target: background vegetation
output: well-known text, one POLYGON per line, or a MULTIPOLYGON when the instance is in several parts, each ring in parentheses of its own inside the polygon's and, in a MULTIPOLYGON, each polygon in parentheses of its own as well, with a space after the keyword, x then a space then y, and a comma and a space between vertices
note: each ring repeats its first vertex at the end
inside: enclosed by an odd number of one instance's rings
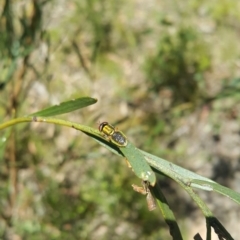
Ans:
MULTIPOLYGON (((240 50, 239 41, 240 5, 238 1, 189 1, 135 1, 63 0, 24 0, 5 0, 0 3, 0 122, 36 111, 44 107, 77 97, 88 96, 98 98, 98 103, 84 110, 63 116, 67 119, 98 128, 98 121, 106 120, 120 128, 138 147, 203 175, 240 192, 240 130, 239 126, 240 50)), ((139 182, 127 167, 123 159, 116 157, 76 130, 51 125, 34 123, 20 125, 7 131, 2 131, 0 137, 0 239, 154 239, 169 239, 169 233, 158 211, 148 212, 144 197, 132 191, 130 184, 139 182)), ((181 225, 186 239, 191 239, 198 232, 204 236, 205 228, 204 218, 186 194, 179 190, 173 182, 162 178, 160 183, 181 225)), ((202 192, 202 196, 233 237, 238 238, 240 210, 235 203, 218 195, 202 192)))

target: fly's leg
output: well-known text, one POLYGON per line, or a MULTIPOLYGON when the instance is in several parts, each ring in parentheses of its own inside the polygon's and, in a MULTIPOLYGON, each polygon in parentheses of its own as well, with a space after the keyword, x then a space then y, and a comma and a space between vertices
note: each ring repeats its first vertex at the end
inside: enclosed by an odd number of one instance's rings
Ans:
MULTIPOLYGON (((126 157, 125 159, 126 163, 129 168, 133 168, 132 167, 128 160, 127 159, 126 157)), ((137 187, 138 186, 133 184, 132 187, 133 185, 137 187)), ((133 188, 134 188, 134 187, 133 186, 133 188)))

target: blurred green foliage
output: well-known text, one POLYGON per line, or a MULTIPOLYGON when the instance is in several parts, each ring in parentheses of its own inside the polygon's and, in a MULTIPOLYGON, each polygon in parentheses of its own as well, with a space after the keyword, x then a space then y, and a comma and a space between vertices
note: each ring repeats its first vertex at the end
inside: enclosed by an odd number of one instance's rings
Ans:
MULTIPOLYGON (((158 3, 134 1, 110 1, 90 0, 50 1, 40 0, 16 1, 4 0, 0 6, 0 116, 1 122, 16 116, 22 116, 73 97, 87 95, 99 98, 99 104, 95 107, 63 117, 97 127, 96 121, 105 119, 112 123, 118 123, 135 144, 145 150, 161 153, 169 160, 187 158, 190 147, 195 143, 199 146, 199 138, 192 141, 173 133, 188 124, 188 118, 203 105, 199 115, 207 114, 209 108, 213 111, 208 124, 216 127, 219 134, 222 122, 218 119, 238 119, 239 53, 237 29, 239 22, 239 3, 230 0, 218 1, 180 1, 179 5, 175 2, 165 1, 158 3), (222 97, 228 97, 227 101, 214 101, 222 97), (169 20, 159 22, 159 17, 169 20)), ((15 237, 21 239, 152 239, 160 238, 169 240, 169 234, 163 223, 159 212, 149 214, 144 197, 132 191, 131 186, 135 179, 123 160, 108 154, 100 147, 81 134, 54 126, 43 125, 19 125, 13 129, 1 132, 0 138, 0 238, 9 240, 15 237)), ((190 206, 186 199, 179 195, 173 185, 162 178, 160 182, 170 197, 170 203, 180 219, 189 215, 178 204, 190 206)), ((209 153, 203 152, 206 161, 211 158, 209 153)), ((185 227, 187 237, 191 229, 185 227)), ((194 154, 194 163, 197 158, 194 154)))
POLYGON ((210 52, 206 45, 200 37, 196 30, 191 27, 186 27, 180 26, 174 34, 168 33, 164 33, 159 41, 158 46, 154 55, 146 59, 146 76, 150 85, 150 89, 157 93, 165 88, 171 91, 173 100, 172 105, 183 103, 196 103, 204 91, 204 73, 211 67, 211 61, 210 52))

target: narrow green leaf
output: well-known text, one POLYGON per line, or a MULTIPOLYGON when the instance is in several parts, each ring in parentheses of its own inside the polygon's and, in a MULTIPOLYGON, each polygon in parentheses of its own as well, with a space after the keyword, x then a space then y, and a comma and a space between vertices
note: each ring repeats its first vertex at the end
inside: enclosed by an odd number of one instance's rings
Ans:
POLYGON ((77 110, 81 108, 83 108, 93 104, 97 102, 97 99, 92 98, 88 97, 81 97, 83 98, 79 98, 64 102, 63 102, 58 105, 52 106, 48 108, 42 110, 29 115, 27 116, 36 116, 47 117, 54 116, 58 115, 63 114, 77 110))
POLYGON ((124 155, 127 159, 132 168, 133 172, 142 180, 150 182, 151 185, 154 186, 156 182, 156 176, 155 174, 147 162, 143 154, 133 145, 129 142, 128 142, 127 146, 123 147, 120 147, 119 149, 124 155))
POLYGON ((167 201, 167 200, 162 192, 159 184, 158 183, 153 187, 150 186, 150 187, 151 192, 153 193, 157 200, 158 205, 160 209, 166 223, 167 223, 169 227, 169 231, 173 239, 183 240, 181 239, 183 239, 178 225, 173 212, 170 207, 167 201))
POLYGON ((200 180, 194 179, 192 180, 191 181, 191 186, 195 187, 196 186, 192 184, 196 184, 205 187, 205 186, 211 188, 212 188, 212 190, 221 194, 228 197, 239 204, 240 204, 240 193, 236 192, 233 190, 223 186, 217 183, 213 183, 200 180))
POLYGON ((156 156, 144 151, 140 150, 144 155, 147 161, 151 166, 159 171, 164 174, 173 179, 178 178, 182 178, 186 183, 191 181, 192 179, 196 179, 205 181, 215 183, 214 181, 205 177, 199 175, 186 169, 179 166, 162 158, 156 156))
POLYGON ((209 232, 209 236, 208 236, 207 240, 209 239, 211 240, 211 227, 214 228, 215 233, 217 234, 219 239, 234 240, 230 233, 229 233, 217 218, 213 216, 214 217, 210 217, 206 218, 207 222, 207 227, 209 232))

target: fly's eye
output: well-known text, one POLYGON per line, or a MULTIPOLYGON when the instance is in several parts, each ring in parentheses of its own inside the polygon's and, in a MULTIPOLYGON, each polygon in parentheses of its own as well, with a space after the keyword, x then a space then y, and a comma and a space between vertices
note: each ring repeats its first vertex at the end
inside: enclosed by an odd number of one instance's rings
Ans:
POLYGON ((109 125, 108 122, 102 122, 99 126, 98 128, 100 132, 102 132, 104 127, 107 125, 109 125))

